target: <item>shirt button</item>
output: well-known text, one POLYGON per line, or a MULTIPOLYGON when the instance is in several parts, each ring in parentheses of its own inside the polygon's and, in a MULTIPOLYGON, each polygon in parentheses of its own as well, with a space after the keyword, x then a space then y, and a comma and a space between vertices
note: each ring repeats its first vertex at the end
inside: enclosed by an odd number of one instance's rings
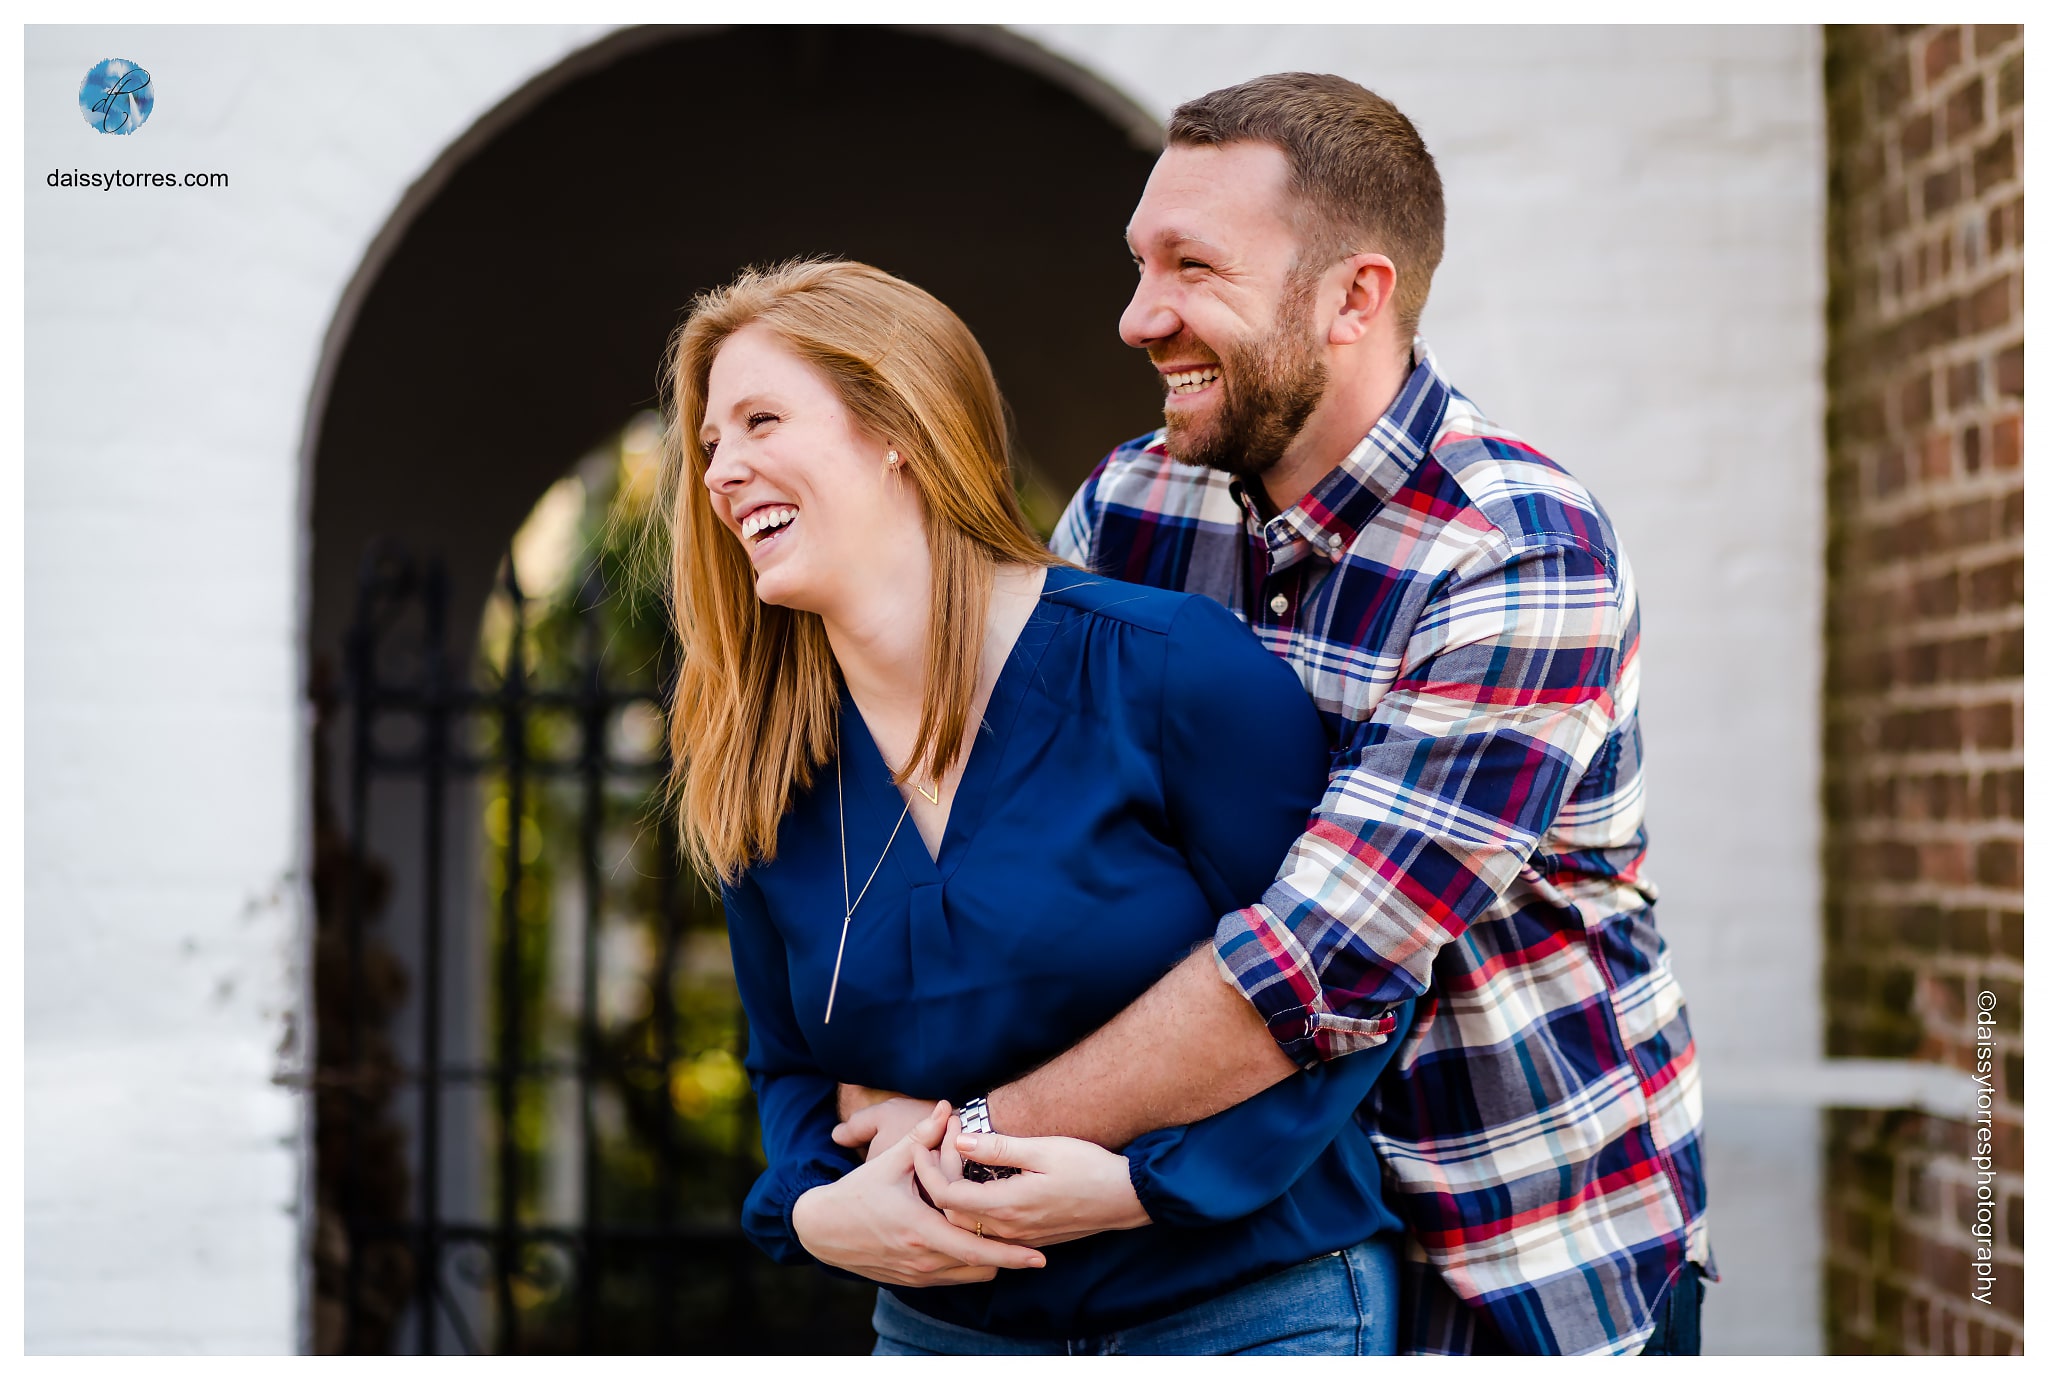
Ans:
POLYGON ((1269 606, 1275 615, 1284 615, 1289 605, 1289 601, 1284 594, 1275 594, 1271 600, 1269 606))

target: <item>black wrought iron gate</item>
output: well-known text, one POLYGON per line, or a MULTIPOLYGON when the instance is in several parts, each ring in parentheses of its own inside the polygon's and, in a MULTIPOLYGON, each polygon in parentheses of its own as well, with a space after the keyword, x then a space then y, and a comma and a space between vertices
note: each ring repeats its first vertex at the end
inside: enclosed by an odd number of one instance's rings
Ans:
POLYGON ((587 563, 571 607, 537 627, 508 554, 494 595, 504 650, 494 683, 449 658, 448 581, 440 565, 380 545, 365 558, 340 686, 319 699, 317 1023, 319 1349, 344 1351, 813 1352, 866 1350, 872 1291, 770 1264, 739 1236, 736 1210, 759 1162, 753 1105, 737 1069, 736 1008, 715 980, 723 933, 716 898, 678 864, 672 823, 657 789, 668 768, 664 731, 646 751, 674 681, 674 652, 665 635, 622 684, 606 678, 621 631, 603 563, 587 563), (607 933, 653 935, 645 967, 646 1006, 627 1020, 603 1018, 607 933), (545 997, 572 921, 579 953, 573 1019, 551 1019, 545 997), (551 1221, 537 1186, 543 1165, 574 1167, 574 1211, 551 1221), (710 956, 708 986, 678 978, 684 954, 710 956), (327 767, 335 730, 346 731, 345 787, 327 767), (620 745, 630 724, 640 724, 640 753, 620 745), (536 675, 534 648, 549 651, 549 675, 536 675), (547 1031, 573 1025, 554 1049, 547 1031))

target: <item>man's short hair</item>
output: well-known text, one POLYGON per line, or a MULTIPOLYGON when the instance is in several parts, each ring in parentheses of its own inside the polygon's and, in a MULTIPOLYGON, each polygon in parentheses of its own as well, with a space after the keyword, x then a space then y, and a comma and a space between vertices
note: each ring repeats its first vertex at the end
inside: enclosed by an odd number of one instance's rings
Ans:
POLYGON ((1319 268, 1361 250, 1386 254, 1398 273, 1394 305, 1400 325, 1413 334, 1443 250, 1445 214, 1442 186, 1434 161, 1412 123, 1390 101, 1337 75, 1292 72, 1262 76, 1185 102, 1171 113, 1167 136, 1169 145, 1206 146, 1252 141, 1279 146, 1288 160, 1297 201, 1295 221, 1303 240, 1303 268, 1319 268))

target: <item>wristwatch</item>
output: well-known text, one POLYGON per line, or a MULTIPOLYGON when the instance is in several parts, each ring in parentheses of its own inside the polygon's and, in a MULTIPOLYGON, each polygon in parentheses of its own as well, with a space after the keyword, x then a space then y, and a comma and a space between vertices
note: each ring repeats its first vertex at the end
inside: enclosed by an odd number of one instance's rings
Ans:
MULTIPOLYGON (((972 1097, 960 1106, 959 1113, 963 1133, 979 1135, 993 1134, 988 1112, 986 1095, 972 1097)), ((1022 1171, 1014 1167, 986 1165, 972 1160, 963 1160, 962 1171, 964 1177, 977 1183, 1014 1176, 1022 1171)))

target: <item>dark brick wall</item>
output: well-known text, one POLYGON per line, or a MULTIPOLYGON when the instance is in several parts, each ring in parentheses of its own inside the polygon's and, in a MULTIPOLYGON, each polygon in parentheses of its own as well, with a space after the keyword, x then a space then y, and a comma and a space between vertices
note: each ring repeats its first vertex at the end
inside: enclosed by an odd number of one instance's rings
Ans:
POLYGON ((2005 26, 1830 26, 1825 40, 1829 134, 1829 502, 1826 693, 1826 1041, 1830 1056, 1922 1058, 1985 1074, 1993 1091, 1981 1123, 1902 1113, 1831 1111, 1827 1137, 1827 1337, 1832 1352, 2001 1353, 2021 1350, 2022 1245, 2021 525, 2022 521, 2021 28, 2005 26), (1993 1200, 1980 1221, 1980 1181, 1993 1200))

